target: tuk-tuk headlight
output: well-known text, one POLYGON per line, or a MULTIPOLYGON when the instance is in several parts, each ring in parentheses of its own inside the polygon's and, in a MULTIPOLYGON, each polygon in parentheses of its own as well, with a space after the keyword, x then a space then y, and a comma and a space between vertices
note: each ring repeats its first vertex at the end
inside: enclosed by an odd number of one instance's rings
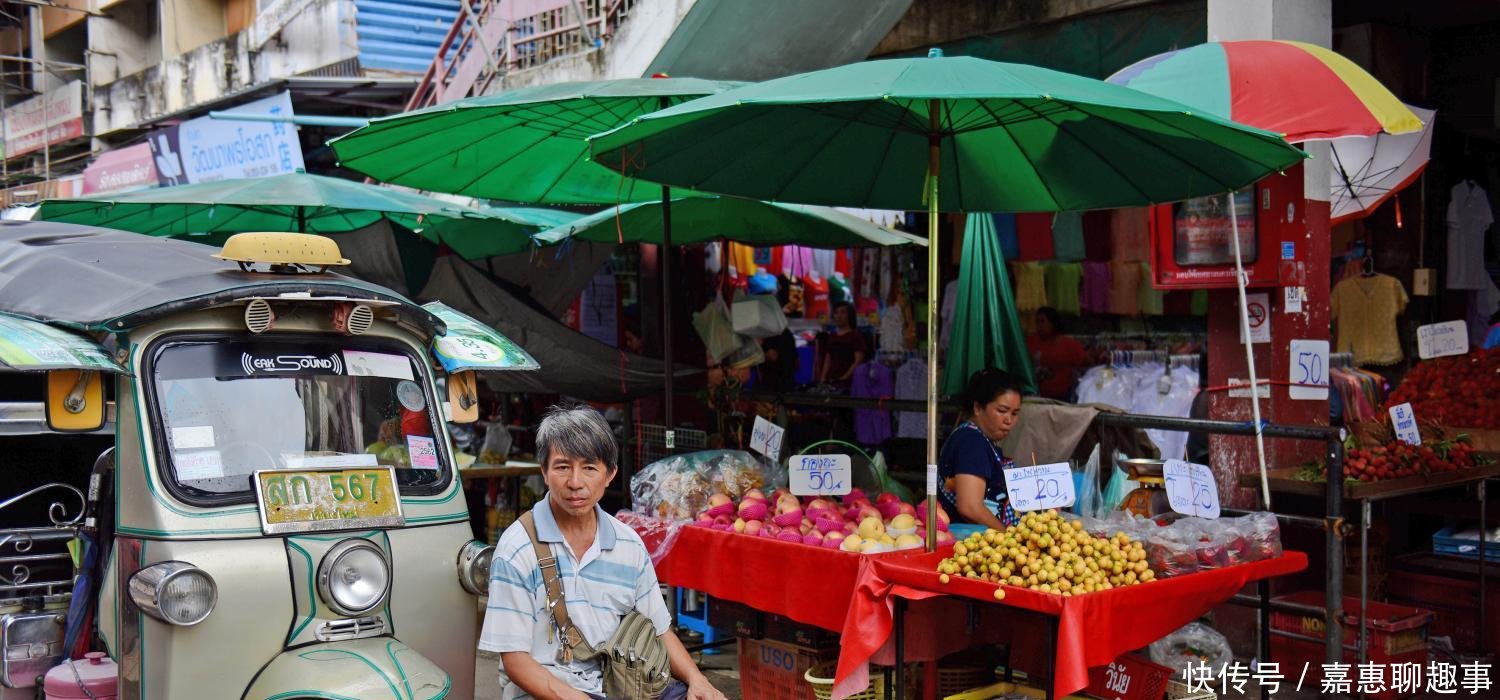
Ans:
POLYGON ((477 596, 484 595, 488 589, 492 557, 495 547, 476 541, 470 541, 461 549, 458 559, 458 568, 459 580, 465 591, 477 596))
POLYGON ((157 620, 173 625, 192 626, 204 620, 214 609, 217 599, 216 584, 207 573, 189 563, 178 561, 168 561, 153 565, 139 571, 128 580, 129 593, 134 604, 144 612, 157 620))
POLYGON ((384 552, 372 542, 362 539, 347 539, 333 546, 323 558, 318 571, 317 584, 320 595, 327 605, 340 614, 351 616, 364 614, 380 606, 388 595, 391 583, 390 566, 384 552))

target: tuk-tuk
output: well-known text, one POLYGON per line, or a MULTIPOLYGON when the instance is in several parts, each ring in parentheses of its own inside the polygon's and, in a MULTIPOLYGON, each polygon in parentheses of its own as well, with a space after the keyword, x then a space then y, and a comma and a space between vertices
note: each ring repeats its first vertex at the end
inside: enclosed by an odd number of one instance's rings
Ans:
POLYGON ((0 221, 0 371, 46 374, 39 403, 0 402, 0 434, 46 423, 33 432, 113 440, 92 465, 56 465, 59 482, 0 492, 0 698, 31 696, 32 691, 4 690, 62 682, 80 698, 111 691, 126 700, 344 698, 411 700, 472 697, 479 596, 487 589, 491 548, 474 540, 446 423, 476 419, 475 371, 536 369, 526 352, 491 329, 441 304, 419 305, 388 289, 327 271, 348 262, 330 239, 302 234, 239 234, 219 249, 190 242, 63 224, 0 221), (114 662, 116 688, 83 689, 114 662))

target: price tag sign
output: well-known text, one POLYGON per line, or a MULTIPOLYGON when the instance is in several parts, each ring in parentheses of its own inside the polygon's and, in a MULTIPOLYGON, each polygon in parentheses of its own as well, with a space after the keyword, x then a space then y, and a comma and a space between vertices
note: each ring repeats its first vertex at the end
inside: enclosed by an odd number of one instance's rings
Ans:
POLYGON ((1290 398, 1296 400, 1328 400, 1328 369, 1329 341, 1297 339, 1290 342, 1289 380, 1291 384, 1289 391, 1290 398))
POLYGON ((1174 459, 1166 461, 1164 465, 1164 479, 1170 506, 1174 511, 1184 515, 1215 519, 1220 516, 1219 498, 1214 475, 1207 466, 1174 459))
POLYGON ((778 461, 785 430, 761 417, 757 416, 753 424, 749 447, 774 461, 778 461))
POLYGON ((1403 403, 1390 407, 1389 413, 1392 424, 1398 440, 1413 445, 1421 445, 1422 441, 1416 419, 1410 403, 1403 403))
POLYGON ((1468 354, 1469 348, 1468 330, 1465 322, 1460 320, 1419 326, 1417 330, 1418 353, 1421 360, 1447 356, 1468 354))
POLYGON ((1004 470, 1007 497, 1015 511, 1025 512, 1054 508, 1071 507, 1075 501, 1074 484, 1070 465, 1065 462, 1026 467, 1017 467, 1004 470))
POLYGON ((791 457, 789 465, 789 487, 792 493, 799 496, 846 495, 851 492, 851 456, 834 454, 832 455, 798 455, 791 457))

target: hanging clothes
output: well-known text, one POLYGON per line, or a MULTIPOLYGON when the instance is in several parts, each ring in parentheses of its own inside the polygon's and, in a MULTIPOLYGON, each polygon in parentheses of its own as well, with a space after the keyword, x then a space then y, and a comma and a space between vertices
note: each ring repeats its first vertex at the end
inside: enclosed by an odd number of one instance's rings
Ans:
POLYGON ((1080 291, 1083 269, 1079 263, 1052 263, 1045 266, 1046 294, 1051 306, 1063 314, 1076 315, 1081 314, 1080 299, 1080 291))
MULTIPOLYGON (((878 361, 869 360, 854 368, 852 377, 851 396, 861 398, 890 398, 894 390, 894 375, 891 369, 878 361)), ((854 416, 856 440, 863 445, 879 445, 892 436, 891 411, 883 409, 855 409, 854 416)))
POLYGON ((1056 256, 1054 246, 1052 227, 1053 215, 1045 213, 1025 213, 1014 215, 1018 242, 1018 260, 1027 261, 1042 261, 1051 260, 1056 256))
POLYGON ((1397 317, 1404 311, 1409 299, 1400 281, 1388 275, 1377 274, 1346 279, 1334 286, 1330 296, 1330 316, 1336 323, 1337 336, 1335 352, 1353 352, 1355 364, 1381 366, 1399 363, 1404 358, 1397 332, 1397 317))
POLYGON ((1040 263, 1032 262, 1016 262, 1010 263, 1012 275, 1015 279, 1016 309, 1022 312, 1034 311, 1048 305, 1048 299, 1046 291, 1045 269, 1040 263))
POLYGON ((1164 293, 1152 287, 1153 276, 1149 261, 1136 262, 1139 268, 1140 280, 1138 290, 1138 304, 1143 315, 1159 316, 1164 314, 1164 293))
POLYGON ((1084 212, 1082 219, 1082 228, 1086 259, 1103 262, 1115 259, 1112 251, 1111 230, 1112 213, 1106 210, 1084 212))
POLYGON ((1016 215, 1005 213, 993 213, 991 216, 1003 255, 1005 260, 1014 260, 1020 258, 1021 252, 1017 228, 1016 215))
MULTIPOLYGON (((1200 379, 1198 372, 1185 367, 1167 367, 1157 360, 1116 366, 1096 366, 1086 371, 1080 380, 1077 390, 1079 404, 1101 403, 1135 414, 1186 418, 1190 415, 1193 400, 1198 394, 1200 379)), ((1146 430, 1147 436, 1160 452, 1163 459, 1183 459, 1186 454, 1187 433, 1179 431, 1146 430)))
POLYGON ((733 242, 727 243, 730 276, 737 279, 745 279, 753 275, 758 271, 758 267, 754 260, 755 250, 750 246, 733 242))
POLYGON ((1110 231, 1114 259, 1122 261, 1143 261, 1149 259, 1149 208, 1122 208, 1111 211, 1110 231))
POLYGON ((1062 262, 1078 262, 1084 260, 1086 251, 1083 236, 1083 212, 1057 212, 1052 221, 1052 233, 1055 259, 1062 262))
POLYGON ((907 348, 905 344, 905 315, 902 308, 898 305, 890 305, 884 311, 880 312, 879 335, 879 347, 882 352, 904 352, 907 348))
POLYGON ((830 304, 835 305, 842 303, 846 303, 853 304, 854 298, 850 290, 848 283, 844 278, 842 274, 835 272, 826 278, 829 286, 830 304))
POLYGON ((1447 288, 1455 290, 1483 290, 1489 279, 1484 267, 1486 257, 1485 234, 1494 221, 1487 192, 1471 179, 1453 185, 1446 213, 1447 231, 1447 288))
POLYGON ((827 323, 831 317, 830 290, 828 280, 822 277, 814 270, 803 278, 805 306, 805 317, 815 319, 822 323, 827 323))
MULTIPOLYGON (((941 323, 939 335, 939 342, 942 347, 946 348, 949 344, 951 338, 952 318, 956 305, 957 297, 957 279, 946 282, 940 300, 940 319, 941 323)), ((918 310, 927 308, 925 304, 918 305, 918 310)))
MULTIPOLYGON (((897 399, 925 401, 927 396, 927 362, 919 357, 913 357, 900 366, 896 373, 895 394, 897 399)), ((897 437, 926 439, 926 416, 925 412, 906 411, 897 413, 897 437)))
POLYGON ((881 247, 879 255, 877 271, 878 276, 877 301, 881 304, 886 304, 892 297, 893 290, 899 287, 894 265, 895 253, 888 247, 881 247))
POLYGON ((1091 261, 1082 263, 1083 272, 1080 295, 1080 305, 1083 310, 1098 313, 1109 313, 1110 307, 1110 299, 1111 273, 1108 263, 1091 261))
POLYGON ((1111 278, 1109 293, 1109 313, 1127 316, 1134 316, 1140 313, 1139 297, 1138 296, 1141 277, 1138 263, 1123 261, 1108 262, 1111 278))
POLYGON ((825 278, 831 278, 835 271, 836 261, 836 251, 829 249, 811 249, 812 268, 817 271, 819 275, 825 278))

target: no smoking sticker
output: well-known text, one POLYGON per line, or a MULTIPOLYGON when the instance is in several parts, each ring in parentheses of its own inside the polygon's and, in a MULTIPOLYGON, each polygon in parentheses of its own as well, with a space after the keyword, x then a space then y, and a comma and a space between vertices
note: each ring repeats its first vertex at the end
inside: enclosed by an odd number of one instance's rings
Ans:
MULTIPOLYGON (((1269 295, 1265 293, 1253 293, 1246 295, 1250 341, 1254 343, 1267 343, 1271 342, 1270 331, 1270 308, 1269 295)), ((1241 341, 1245 341, 1242 336, 1241 341)))

